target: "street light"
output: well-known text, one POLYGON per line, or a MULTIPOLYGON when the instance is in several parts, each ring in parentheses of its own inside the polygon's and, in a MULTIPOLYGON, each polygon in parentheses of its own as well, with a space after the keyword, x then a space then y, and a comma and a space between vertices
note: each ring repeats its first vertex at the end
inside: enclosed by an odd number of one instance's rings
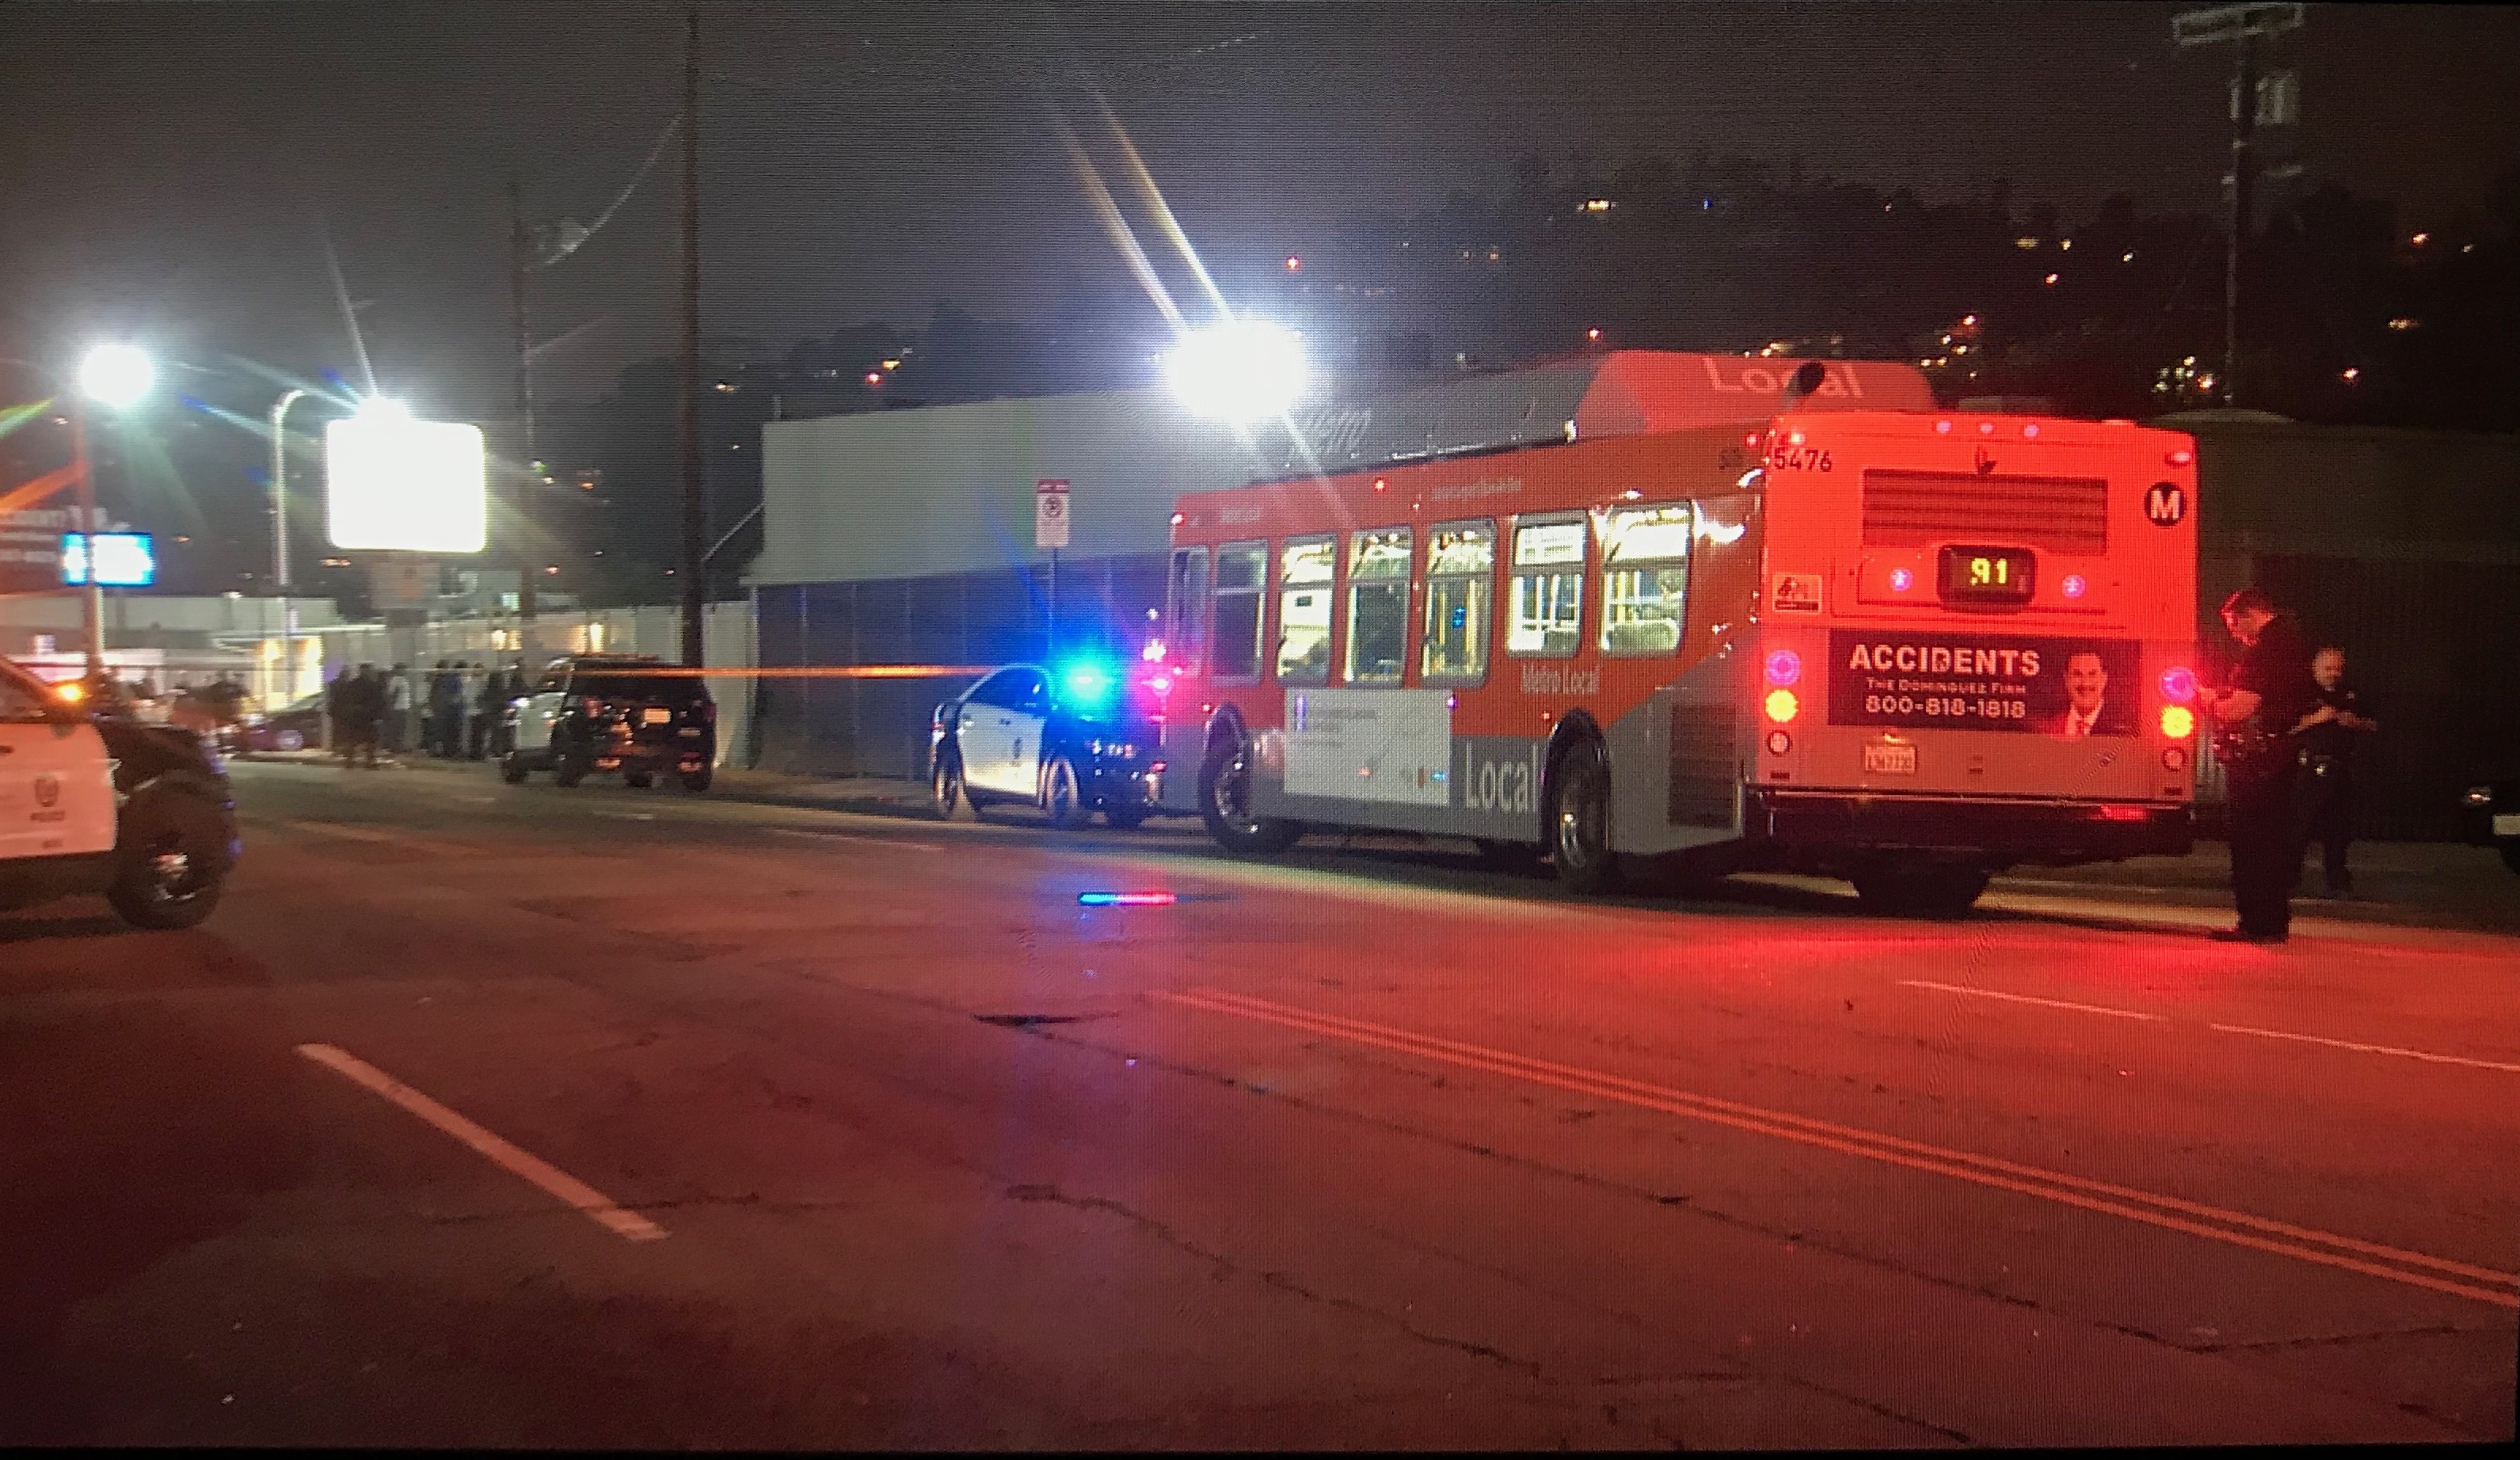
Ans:
MULTIPOLYGON (((126 408, 144 398, 155 381, 155 369, 147 355, 129 344, 112 343, 97 345, 82 361, 77 376, 80 392, 87 400, 112 410, 126 408)), ((82 528, 92 544, 102 524, 96 508, 92 465, 87 446, 85 410, 75 407, 68 412, 73 437, 73 457, 82 528)), ((91 682, 101 682, 105 675, 103 648, 104 622, 102 589, 91 559, 82 595, 82 611, 86 644, 86 671, 91 682)))
POLYGON ((1282 413, 1303 397, 1311 383, 1311 375, 1298 334, 1263 320, 1231 321, 1186 334, 1164 360, 1164 369, 1175 391, 1195 414, 1244 423, 1282 413))
POLYGON ((284 680, 278 707, 285 708, 294 701, 296 682, 294 641, 295 618, 292 596, 288 542, 288 522, 284 420, 289 408, 309 392, 293 387, 279 397, 268 414, 274 529, 274 573, 282 606, 283 667, 284 680))

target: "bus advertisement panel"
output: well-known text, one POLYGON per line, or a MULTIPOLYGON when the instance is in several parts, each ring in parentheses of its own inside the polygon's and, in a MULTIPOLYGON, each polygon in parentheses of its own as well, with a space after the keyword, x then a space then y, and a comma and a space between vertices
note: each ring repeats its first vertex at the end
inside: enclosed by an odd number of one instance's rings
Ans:
POLYGON ((1674 859, 1705 870, 1786 868, 1848 877, 1871 903, 1925 912, 1966 907, 1994 870, 2185 850, 2195 743, 2193 448, 2184 436, 2120 423, 1874 409, 1809 398, 1779 417, 1541 445, 1180 498, 1164 643, 1166 805, 1200 815, 1227 848, 1253 854, 1288 845, 1308 825, 1376 827, 1473 838, 1498 857, 1539 853, 1578 889, 1604 886, 1636 860, 1674 859))

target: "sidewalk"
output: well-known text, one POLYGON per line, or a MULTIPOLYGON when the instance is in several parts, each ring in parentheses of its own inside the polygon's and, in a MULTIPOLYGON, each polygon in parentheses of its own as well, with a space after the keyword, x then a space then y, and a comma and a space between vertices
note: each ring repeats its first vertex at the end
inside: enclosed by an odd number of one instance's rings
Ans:
MULTIPOLYGON (((2359 842, 2353 850, 2357 899, 2342 903, 2309 895, 2321 885, 2315 854, 2308 861, 2295 913, 2348 921, 2520 933, 2520 882, 2492 848, 2437 843, 2359 842)), ((2195 851, 2183 858, 2149 858, 2065 868, 2022 867, 1996 879, 1995 887, 2029 893, 2082 893, 2147 898, 2186 907, 2229 906, 2229 866, 2227 843, 2199 840, 2195 851)), ((927 817, 927 788, 921 782, 878 777, 826 778, 721 767, 709 795, 754 803, 917 818, 927 817)), ((388 761, 387 769, 495 775, 491 764, 420 758, 388 761)), ((237 759, 315 765, 339 764, 329 752, 255 753, 237 759)), ((1190 828, 1190 821, 1155 823, 1190 828)))

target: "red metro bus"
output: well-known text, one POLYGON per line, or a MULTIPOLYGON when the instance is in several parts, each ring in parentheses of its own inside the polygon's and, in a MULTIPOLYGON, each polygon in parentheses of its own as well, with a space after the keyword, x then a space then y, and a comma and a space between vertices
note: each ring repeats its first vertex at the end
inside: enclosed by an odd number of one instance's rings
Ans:
POLYGON ((1612 886, 1624 859, 1668 860, 1684 871, 1784 870, 1851 879, 1868 906, 1921 914, 1963 910, 1997 870, 2187 851, 2196 737, 2194 454, 2188 436, 2131 424, 1937 410, 1920 375, 1901 365, 1630 353, 1601 357, 1557 401, 1523 403, 1496 385, 1474 407, 1514 419, 1508 430, 1414 419, 1399 432, 1424 459, 1184 496, 1176 504, 1165 639, 1167 808, 1199 813, 1220 844, 1241 855, 1282 851, 1312 824, 1468 837, 1501 861, 1536 849, 1576 891, 1612 886))

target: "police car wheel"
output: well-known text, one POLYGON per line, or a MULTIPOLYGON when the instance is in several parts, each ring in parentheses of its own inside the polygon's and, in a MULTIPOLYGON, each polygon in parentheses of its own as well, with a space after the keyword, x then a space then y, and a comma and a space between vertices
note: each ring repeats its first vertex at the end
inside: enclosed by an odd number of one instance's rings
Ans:
POLYGON ((653 776, 652 773, 644 771, 624 772, 624 781, 627 786, 636 789, 645 789, 653 785, 653 776))
POLYGON ((1134 830, 1143 824, 1149 815, 1145 807, 1130 805, 1115 805, 1105 809, 1104 816, 1107 822, 1111 827, 1121 830, 1134 830))
POLYGON ((574 787, 582 781, 591 768, 588 757, 561 751, 554 756, 554 778, 557 785, 565 788, 574 787))
POLYGON ((273 749, 284 752, 295 752, 305 749, 305 738, 302 732, 292 728, 284 728, 276 732, 273 737, 273 749))
POLYGON ((499 765, 502 779, 509 784, 518 784, 525 781, 529 774, 529 768, 521 756, 513 751, 501 758, 499 765))
POLYGON ((144 929, 182 929, 198 925, 214 910, 223 888, 225 850, 219 843, 223 834, 218 811, 197 798, 175 792, 137 799, 125 808, 116 877, 107 894, 110 904, 126 922, 144 929))
POLYGON ((1054 828, 1061 830, 1078 829, 1084 822, 1089 812, 1083 805, 1076 770, 1067 756, 1054 756, 1044 771, 1043 806, 1054 828))
POLYGON ((696 771, 680 773, 679 777, 682 788, 688 793, 696 794, 707 792, 713 780, 713 770, 706 768, 696 771))
POLYGON ((962 769, 958 754, 950 750, 940 750, 935 757, 931 772, 931 810, 940 820, 951 820, 965 796, 962 769))

